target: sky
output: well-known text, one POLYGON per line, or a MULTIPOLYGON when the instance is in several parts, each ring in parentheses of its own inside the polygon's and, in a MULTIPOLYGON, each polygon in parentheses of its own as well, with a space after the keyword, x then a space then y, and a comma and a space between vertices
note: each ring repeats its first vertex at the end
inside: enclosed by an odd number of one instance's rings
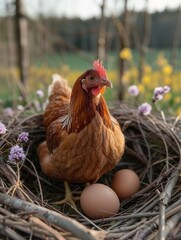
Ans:
MULTIPOLYGON (((102 0, 22 0, 24 4, 25 11, 29 15, 33 17, 37 16, 39 14, 47 15, 51 16, 52 15, 60 17, 64 16, 69 17, 79 17, 83 19, 87 19, 92 17, 96 17, 100 16, 100 7, 102 0)), ((150 12, 159 11, 163 11, 166 7, 171 9, 179 7, 181 4, 181 0, 128 0, 129 9, 133 10, 142 10, 145 6, 146 1, 148 5, 148 9, 150 12)), ((106 0, 106 15, 114 14, 119 13, 123 10, 124 0, 106 0)), ((5 6, 7 2, 12 2, 12 0, 0 0, 0 15, 4 14, 5 10, 5 6)))

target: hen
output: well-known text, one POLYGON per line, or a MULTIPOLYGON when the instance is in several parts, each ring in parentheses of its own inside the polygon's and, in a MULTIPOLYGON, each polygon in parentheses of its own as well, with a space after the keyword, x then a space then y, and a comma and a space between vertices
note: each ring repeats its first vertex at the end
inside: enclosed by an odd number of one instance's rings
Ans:
POLYGON ((38 150, 39 161, 43 172, 50 177, 69 182, 83 183, 87 182, 94 183, 104 174, 113 168, 120 160, 123 154, 125 146, 125 141, 124 136, 117 121, 111 116, 105 101, 102 95, 106 87, 113 87, 106 75, 106 71, 100 62, 98 60, 93 62, 93 68, 83 73, 76 81, 72 89, 69 88, 66 81, 60 77, 54 79, 52 84, 49 88, 49 101, 44 114, 44 125, 46 129, 46 141, 39 145, 38 150))

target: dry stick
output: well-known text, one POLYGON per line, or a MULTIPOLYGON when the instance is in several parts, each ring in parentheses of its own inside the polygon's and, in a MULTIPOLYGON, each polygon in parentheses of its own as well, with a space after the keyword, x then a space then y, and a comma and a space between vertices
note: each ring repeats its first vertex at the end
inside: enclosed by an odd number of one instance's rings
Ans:
MULTIPOLYGON (((96 223, 100 223, 104 221, 104 222, 108 222, 112 221, 121 220, 131 219, 136 218, 134 219, 145 217, 152 217, 158 215, 158 212, 139 212, 141 213, 126 215, 122 216, 118 216, 102 219, 95 220, 92 222, 96 223)), ((112 227, 108 228, 111 229, 111 228, 112 227)))
MULTIPOLYGON (((167 218, 171 217, 167 222, 164 232, 164 236, 165 240, 168 234, 169 234, 170 230, 174 228, 180 220, 181 218, 181 207, 180 205, 172 209, 166 213, 165 218, 167 218)), ((150 237, 150 240, 153 239, 154 239, 154 240, 159 238, 159 237, 156 232, 153 237, 150 237)), ((157 225, 158 227, 159 222, 159 219, 157 219, 154 224, 153 222, 152 225, 155 224, 155 229, 157 225)), ((180 199, 178 202, 180 203, 180 199)), ((175 205, 175 204, 176 203, 172 204, 175 205)), ((149 233, 148 231, 147 234, 149 233)), ((144 237, 143 240, 145 239, 144 237)))
MULTIPOLYGON (((112 230, 110 234, 112 234, 118 232, 118 233, 132 230, 138 227, 144 223, 146 218, 143 219, 139 222, 136 221, 134 224, 127 226, 119 227, 116 229, 112 230)), ((107 235, 109 236, 109 232, 107 235)))
POLYGON ((164 240, 165 239, 164 235, 165 227, 165 213, 166 205, 164 204, 165 194, 164 196, 163 191, 161 195, 160 193, 160 203, 159 210, 160 208, 159 213, 159 226, 158 237, 159 235, 158 239, 160 240, 164 240))
MULTIPOLYGON (((88 224, 90 224, 95 227, 95 229, 101 230, 101 231, 103 230, 92 221, 81 213, 81 212, 77 210, 79 209, 74 208, 71 206, 74 210, 75 211, 82 217, 86 220, 88 224)), ((84 223, 84 225, 85 225, 85 224, 84 223)))
POLYGON ((24 238, 20 235, 10 228, 6 226, 5 225, 0 223, 0 231, 2 234, 6 234, 6 236, 7 236, 14 240, 27 240, 24 238))
POLYGON ((39 176, 37 172, 36 168, 32 162, 28 159, 27 160, 33 168, 34 172, 35 173, 38 184, 39 189, 40 193, 41 200, 41 204, 43 207, 43 201, 44 203, 43 196, 43 191, 42 190, 40 181, 39 176))
POLYGON ((147 166, 147 163, 143 157, 142 159, 142 156, 135 153, 136 152, 127 146, 126 147, 126 152, 131 155, 139 161, 145 166, 147 166))
POLYGON ((64 240, 66 239, 62 236, 61 236, 59 232, 58 232, 54 229, 49 226, 36 217, 30 217, 30 221, 36 225, 36 226, 44 229, 51 233, 57 240, 64 240))
POLYGON ((89 229, 76 221, 68 217, 66 217, 58 213, 36 205, 11 196, 8 196, 4 194, 0 193, 0 203, 5 205, 19 210, 23 210, 27 212, 31 211, 32 212, 36 212, 36 215, 46 220, 51 224, 53 224, 57 225, 63 229, 70 232, 76 236, 77 237, 83 240, 99 240, 104 239, 105 235, 105 231, 97 231, 89 229))
POLYGON ((145 240, 148 234, 154 230, 157 226, 157 224, 155 223, 151 223, 153 224, 150 224, 146 227, 148 228, 143 229, 139 234, 138 236, 137 236, 139 240, 145 240))
MULTIPOLYGON (((52 187, 54 189, 64 193, 64 190, 61 188, 54 185, 46 179, 38 175, 39 182, 41 179, 41 182, 43 182, 47 185, 52 187)), ((36 175, 33 171, 32 169, 28 168, 28 166, 24 165, 23 164, 23 169, 25 169, 29 173, 34 176, 36 177, 36 175)))
MULTIPOLYGON (((152 173, 151 158, 151 154, 149 145, 144 132, 142 128, 138 117, 137 119, 137 123, 139 127, 141 133, 145 142, 147 148, 148 154, 148 160, 147 169, 150 168, 151 170, 151 175, 152 173)), ((152 175, 150 178, 150 173, 148 177, 150 182, 152 182, 152 175)))
MULTIPOLYGON (((6 165, 5 163, 1 161, 0 164, 0 171, 3 176, 8 180, 11 185, 12 186, 16 184, 16 181, 14 177, 16 177, 15 173, 13 177, 12 169, 11 171, 10 166, 6 165)), ((22 192, 21 192, 18 188, 16 193, 18 197, 25 200, 25 198, 22 192)))
POLYGON ((167 237, 172 229, 174 229, 175 226, 180 222, 181 218, 181 211, 179 212, 170 218, 167 222, 165 228, 165 233, 164 231, 165 236, 165 239, 167 239, 167 237))
POLYGON ((32 234, 33 231, 33 236, 36 237, 40 238, 44 240, 45 238, 45 236, 50 237, 52 237, 52 234, 48 231, 45 229, 44 229, 37 228, 37 226, 24 220, 20 219, 18 221, 17 216, 12 220, 7 216, 3 216, 2 218, 0 215, 0 221, 3 222, 3 225, 6 226, 16 229, 27 234, 32 234))
MULTIPOLYGON (((155 216, 159 213, 150 212, 146 212, 155 206, 158 201, 153 199, 154 200, 153 203, 149 204, 148 203, 148 207, 144 207, 146 208, 142 211, 141 211, 142 209, 140 208, 135 210, 134 214, 120 216, 116 217, 119 219, 110 219, 110 221, 120 220, 118 221, 120 222, 117 222, 111 226, 106 230, 109 230, 110 231, 116 227, 118 227, 121 223, 122 225, 123 220, 130 219, 135 219, 136 223, 138 220, 136 219, 140 218, 144 218, 153 217, 155 214, 155 216)), ((142 205, 145 206, 145 205, 146 204, 142 205)), ((133 225, 132 223, 131 225, 133 225)))

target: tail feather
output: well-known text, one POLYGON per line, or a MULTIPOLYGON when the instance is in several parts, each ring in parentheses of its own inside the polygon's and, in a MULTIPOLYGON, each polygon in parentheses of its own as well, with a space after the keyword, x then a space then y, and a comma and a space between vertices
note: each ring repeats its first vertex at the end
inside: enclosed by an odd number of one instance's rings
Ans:
POLYGON ((45 109, 44 118, 44 124, 46 128, 57 119, 61 117, 66 115, 68 113, 70 100, 71 93, 71 89, 68 86, 67 81, 57 74, 56 74, 52 76, 53 80, 51 85, 49 86, 48 93, 48 98, 45 109))
POLYGON ((53 81, 52 79, 52 84, 49 86, 48 91, 48 97, 49 101, 51 101, 56 98, 61 96, 62 97, 68 99, 70 99, 71 92, 71 88, 69 87, 68 86, 67 80, 63 79, 60 75, 56 74, 55 73, 52 77, 53 81))

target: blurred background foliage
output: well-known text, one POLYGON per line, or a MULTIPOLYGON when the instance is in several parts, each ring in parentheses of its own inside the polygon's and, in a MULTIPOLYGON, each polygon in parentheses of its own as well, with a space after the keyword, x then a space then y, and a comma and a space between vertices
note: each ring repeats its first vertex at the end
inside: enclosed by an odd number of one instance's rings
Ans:
MULTIPOLYGON (((1 31, 0 38, 0 79, 1 83, 0 94, 1 104, 2 108, 7 107, 17 107, 20 103, 24 104, 36 96, 36 89, 46 90, 51 81, 52 74, 57 73, 68 79, 71 87, 79 75, 84 71, 92 67, 92 61, 97 58, 102 59, 107 70, 109 79, 113 82, 114 87, 113 90, 108 89, 105 94, 106 99, 110 102, 117 99, 135 105, 146 101, 151 102, 154 88, 167 85, 171 87, 171 92, 164 96, 164 101, 159 102, 155 108, 162 109, 173 115, 177 115, 181 114, 181 100, 180 96, 181 88, 181 33, 180 29, 181 21, 181 8, 172 9, 166 9, 161 12, 154 12, 150 13, 148 10, 148 1, 146 1, 142 11, 138 11, 128 8, 129 0, 123 0, 123 7, 118 14, 113 14, 105 15, 106 4, 106 0, 102 1, 101 5, 96 5, 100 13, 100 17, 94 17, 89 19, 71 18, 61 16, 45 15, 40 11, 36 17, 29 16, 26 11, 26 5, 24 0, 20 0, 12 1, 8 0, 3 2, 5 11, 1 14, 0 21, 0 27, 1 31), (140 92, 139 96, 135 98, 128 95, 127 88, 133 84, 138 85, 140 92)), ((115 4, 114 0, 111 4, 115 4)))

